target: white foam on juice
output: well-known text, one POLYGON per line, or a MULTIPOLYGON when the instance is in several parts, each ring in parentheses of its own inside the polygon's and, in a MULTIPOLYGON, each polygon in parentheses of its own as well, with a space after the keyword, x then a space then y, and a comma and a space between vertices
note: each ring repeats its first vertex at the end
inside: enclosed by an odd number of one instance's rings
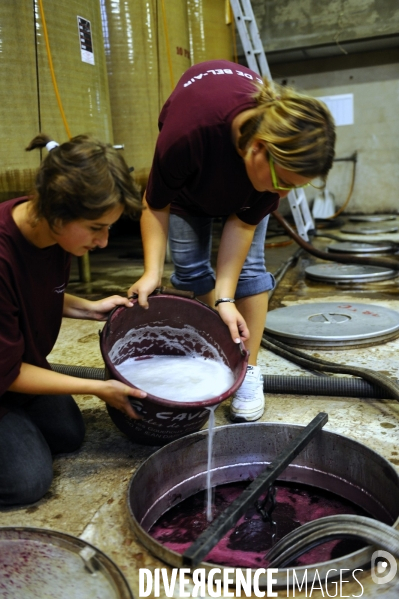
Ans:
POLYGON ((201 356, 205 358, 211 358, 218 361, 226 360, 225 354, 221 347, 212 339, 207 339, 192 326, 186 325, 182 328, 167 326, 163 324, 159 326, 155 323, 151 326, 130 329, 122 338, 115 342, 109 353, 109 357, 112 363, 116 365, 121 362, 123 358, 134 353, 134 357, 150 355, 154 354, 154 345, 158 349, 157 354, 171 355, 178 351, 184 350, 184 355, 190 355, 201 356))
POLYGON ((215 360, 206 358, 196 355, 181 356, 169 355, 155 355, 144 358, 129 358, 115 366, 116 370, 128 381, 137 387, 157 397, 178 402, 191 402, 209 400, 226 392, 234 383, 234 375, 231 369, 219 359, 215 360))

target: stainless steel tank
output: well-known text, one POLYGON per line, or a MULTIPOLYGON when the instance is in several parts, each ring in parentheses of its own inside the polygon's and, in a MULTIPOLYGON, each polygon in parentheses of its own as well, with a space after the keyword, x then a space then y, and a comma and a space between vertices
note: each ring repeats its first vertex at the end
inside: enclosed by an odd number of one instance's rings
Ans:
POLYGON ((230 10, 226 9, 226 4, 225 0, 187 0, 188 21, 190 38, 190 49, 192 64, 215 59, 233 60, 234 49, 233 45, 234 41, 233 37, 234 19, 230 10))
MULTIPOLYGON (((45 41, 43 23, 37 0, 33 2, 0 2, 1 43, 0 66, 2 74, 2 84, 0 88, 0 126, 2 142, 0 152, 0 200, 15 197, 32 189, 37 169, 40 163, 40 152, 27 153, 24 149, 32 138, 40 131, 50 134, 60 143, 68 139, 55 94, 45 41)), ((92 133, 103 141, 112 143, 112 128, 100 8, 97 0, 71 0, 65 3, 43 2, 44 13, 54 73, 67 124, 72 136, 83 133, 92 133)))
MULTIPOLYGON (((336 433, 322 430, 287 468, 278 480, 308 485, 331 492, 358 505, 376 519, 395 527, 399 526, 399 477, 393 466, 380 455, 366 446, 336 433)), ((173 442, 159 450, 143 463, 131 479, 128 492, 128 505, 133 530, 142 544, 155 555, 175 568, 183 566, 182 555, 162 545, 149 534, 149 530, 167 510, 206 488, 208 452, 208 431, 201 431, 173 442)), ((302 426, 284 423, 248 423, 218 427, 214 430, 213 445, 213 466, 211 472, 212 486, 238 481, 253 480, 263 471, 300 431, 302 426)), ((330 569, 352 569, 364 567, 369 563, 373 548, 368 547, 337 559, 305 566, 310 580, 317 570, 322 580, 330 569)), ((286 586, 287 574, 286 569, 280 569, 276 576, 278 585, 286 586)), ((305 567, 295 567, 299 580, 303 578, 305 567)), ((204 562, 197 566, 209 570, 216 565, 204 562)), ((266 575, 260 576, 260 586, 266 586, 266 575)))
POLYGON ((143 0, 101 0, 105 48, 109 83, 114 137, 115 144, 124 144, 124 156, 129 165, 135 166, 135 179, 144 186, 147 180, 152 161, 158 130, 157 125, 159 112, 182 74, 191 66, 186 4, 184 0, 171 0, 164 4, 164 11, 160 1, 148 3, 143 0))

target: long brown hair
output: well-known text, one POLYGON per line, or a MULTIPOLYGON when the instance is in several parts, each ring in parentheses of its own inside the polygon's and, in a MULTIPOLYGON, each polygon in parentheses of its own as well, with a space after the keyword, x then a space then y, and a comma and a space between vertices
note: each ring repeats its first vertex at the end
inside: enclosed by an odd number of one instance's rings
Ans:
POLYGON ((263 85, 259 85, 254 95, 258 105, 254 116, 243 123, 240 129, 240 136, 238 143, 241 150, 246 151, 251 143, 255 139, 264 143, 267 151, 271 154, 275 162, 285 169, 298 173, 305 177, 318 177, 325 179, 332 166, 335 150, 335 124, 331 114, 325 104, 313 97, 301 94, 292 89, 274 84, 265 79, 263 85))
MULTIPOLYGON (((51 149, 39 168, 35 184, 36 192, 32 200, 32 210, 35 217, 46 219, 52 228, 58 220, 64 223, 79 219, 95 220, 119 204, 123 207, 124 213, 132 215, 141 213, 142 207, 140 193, 131 176, 129 168, 121 155, 110 144, 106 144, 89 135, 79 135, 62 144, 51 149)), ((44 148, 51 139, 47 134, 39 134, 31 141, 26 150, 30 151, 36 148, 44 148)))

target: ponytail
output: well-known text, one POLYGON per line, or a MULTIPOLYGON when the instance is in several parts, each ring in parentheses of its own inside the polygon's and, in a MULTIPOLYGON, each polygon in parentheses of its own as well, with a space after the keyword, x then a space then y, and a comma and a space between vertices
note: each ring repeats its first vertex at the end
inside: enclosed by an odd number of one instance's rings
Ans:
POLYGON ((335 141, 335 125, 332 117, 326 105, 315 98, 297 92, 292 89, 275 84, 265 79, 263 84, 258 85, 254 97, 257 103, 256 113, 251 118, 244 122, 240 129, 239 147, 243 152, 248 148, 254 139, 263 142, 276 163, 287 170, 298 173, 305 177, 320 177, 325 179, 333 164, 335 141))

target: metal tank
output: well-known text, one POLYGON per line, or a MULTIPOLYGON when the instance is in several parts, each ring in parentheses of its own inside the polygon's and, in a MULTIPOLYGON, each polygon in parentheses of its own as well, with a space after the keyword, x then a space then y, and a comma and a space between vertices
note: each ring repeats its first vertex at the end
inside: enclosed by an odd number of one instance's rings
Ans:
POLYGON ((39 153, 26 153, 24 149, 31 139, 39 130, 39 117, 36 76, 35 35, 32 4, 31 0, 19 0, 15 2, 0 2, 0 22, 1 26, 0 57, 1 84, 0 89, 0 129, 2 142, 0 146, 0 201, 17 196, 33 183, 34 173, 40 162, 39 153))
POLYGON ((182 0, 171 0, 166 3, 140 0, 100 0, 102 12, 104 38, 110 93, 114 140, 116 144, 124 145, 124 156, 129 165, 134 166, 136 180, 145 186, 151 165, 158 131, 157 125, 159 112, 180 77, 191 66, 190 57, 186 2, 182 0))
POLYGON ((190 41, 190 51, 193 64, 214 59, 220 59, 233 60, 234 44, 233 30, 234 26, 234 19, 228 4, 223 0, 187 0, 187 6, 190 41))
MULTIPOLYGON (((100 7, 98 0, 70 0, 65 3, 43 2, 44 13, 53 65, 57 83, 66 121, 72 136, 84 133, 91 133, 105 142, 113 143, 111 116, 100 7)), ((54 90, 46 49, 42 17, 39 9, 38 0, 35 0, 38 77, 38 91, 40 107, 41 130, 52 135, 59 142, 66 140, 68 136, 61 117, 54 90)))
MULTIPOLYGON (((293 461, 279 477, 278 481, 289 481, 330 492, 361 507, 375 519, 395 528, 399 526, 399 477, 393 466, 380 455, 368 447, 349 438, 323 429, 293 461)), ((173 567, 181 567, 185 565, 181 554, 165 546, 151 536, 150 529, 166 511, 207 487, 208 467, 208 431, 200 431, 170 443, 156 452, 141 465, 130 481, 127 500, 133 530, 140 542, 152 553, 173 567)), ((289 423, 267 423, 261 422, 229 425, 215 428, 213 439, 213 464, 211 470, 211 483, 213 487, 239 481, 252 481, 263 472, 300 432, 303 427, 289 423)), ((300 581, 306 569, 311 580, 317 570, 321 580, 332 570, 363 568, 369 563, 373 548, 367 547, 344 556, 306 566, 294 567, 300 581)), ((277 586, 287 587, 287 570, 279 569, 276 575, 277 586)), ((205 561, 197 566, 208 571, 216 565, 205 561)), ((267 586, 266 575, 260 574, 259 586, 267 586)))
MULTIPOLYGON (((6 199, 31 190, 40 160, 39 152, 26 153, 24 149, 32 138, 40 131, 48 133, 61 143, 69 138, 61 116, 54 89, 45 41, 43 23, 38 1, 18 0, 14 2, 0 2, 1 45, 0 54, 0 66, 2 74, 2 83, 0 91, 0 126, 2 142, 0 153, 0 199, 6 199)), ((108 142, 112 142, 112 133, 108 86, 101 23, 100 7, 97 0, 71 0, 66 3, 54 3, 43 1, 43 6, 54 73, 68 126, 72 135, 89 132, 108 142)))

